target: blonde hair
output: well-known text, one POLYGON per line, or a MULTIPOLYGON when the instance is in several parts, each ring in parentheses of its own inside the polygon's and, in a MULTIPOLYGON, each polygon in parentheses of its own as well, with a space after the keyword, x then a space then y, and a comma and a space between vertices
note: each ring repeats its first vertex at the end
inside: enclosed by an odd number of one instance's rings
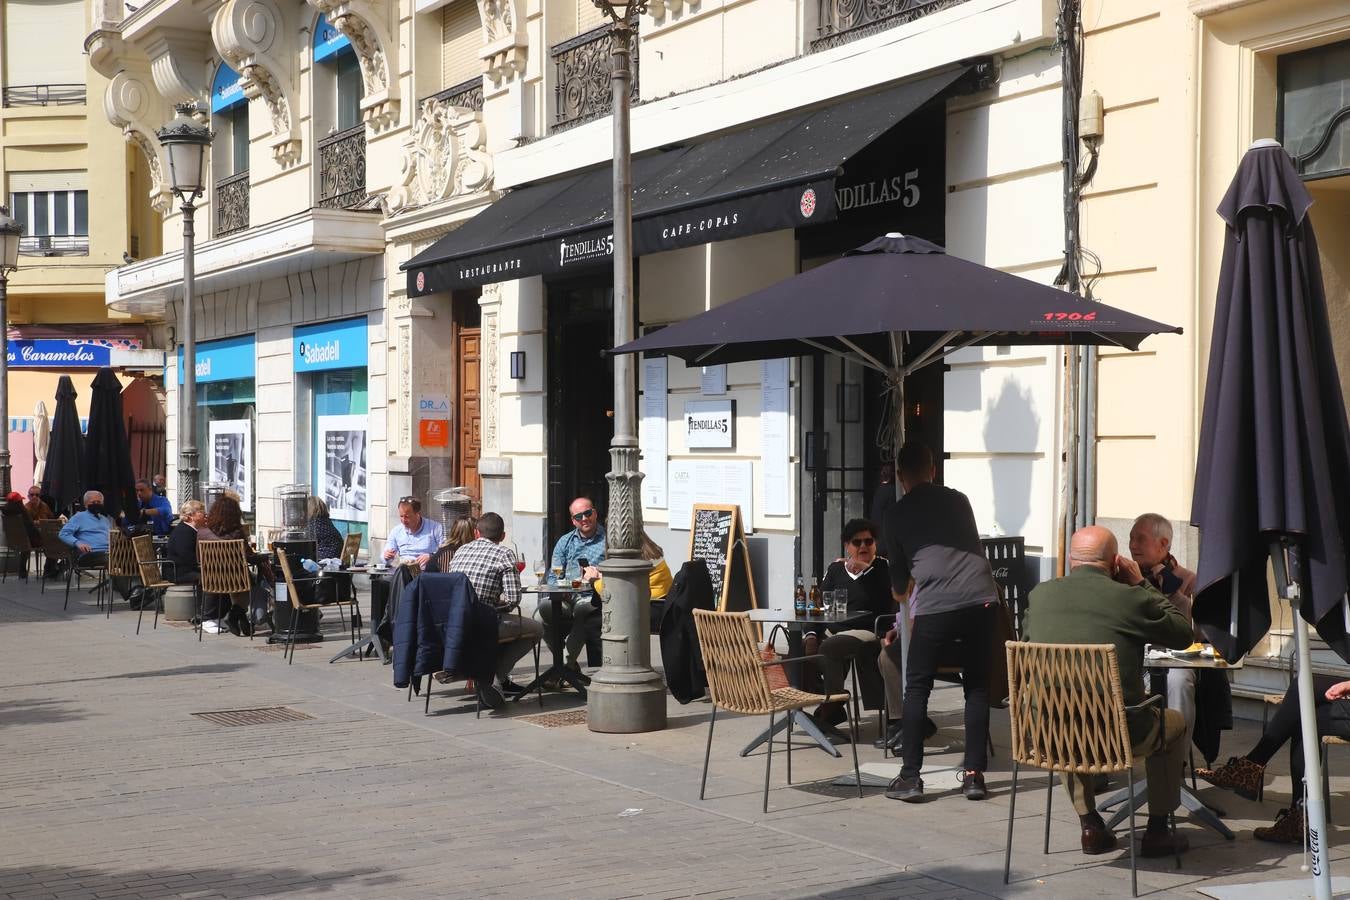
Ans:
POLYGON ((179 512, 181 517, 192 516, 205 512, 205 505, 201 501, 195 500, 189 500, 181 504, 179 512))

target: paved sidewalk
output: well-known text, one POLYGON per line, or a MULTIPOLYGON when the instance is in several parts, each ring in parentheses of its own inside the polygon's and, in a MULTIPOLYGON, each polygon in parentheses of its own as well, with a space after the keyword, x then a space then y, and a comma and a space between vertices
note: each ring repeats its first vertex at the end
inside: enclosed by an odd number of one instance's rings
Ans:
MULTIPOLYGON (((84 596, 61 613, 62 592, 10 581, 0 586, 0 780, 0 897, 577 897, 848 897, 1129 896, 1128 856, 1088 858, 1078 853, 1076 819, 1057 792, 1049 856, 1040 854, 1045 777, 1033 773, 1019 804, 1011 886, 1001 884, 1008 795, 1006 714, 996 714, 990 801, 970 804, 956 795, 955 752, 931 755, 925 777, 934 802, 912 806, 827 785, 851 764, 797 744, 791 788, 776 752, 768 816, 760 812, 764 755, 736 755, 763 722, 719 716, 706 803, 697 799, 709 706, 672 704, 668 731, 629 736, 595 734, 580 725, 545 729, 518 719, 540 711, 532 701, 477 720, 461 688, 437 687, 429 717, 392 687, 391 672, 374 661, 326 663, 343 638, 298 651, 292 667, 264 643, 222 635, 198 643, 190 629, 163 624, 134 635, 136 615, 119 602, 110 621, 84 596), (222 727, 192 713, 271 706, 289 706, 309 719, 240 727, 222 727)), ((1201 793, 1226 808, 1239 839, 1230 843, 1189 823, 1183 826, 1194 847, 1178 873, 1169 860, 1140 862, 1140 891, 1156 897, 1191 896, 1203 884, 1298 878, 1299 849, 1255 842, 1249 828, 1268 822, 1289 790, 1287 775, 1268 788, 1264 807, 1212 789, 1201 793)), ((959 695, 947 688, 934 693, 942 731, 933 743, 959 749, 959 695)), ((1224 755, 1248 748, 1256 728, 1225 737, 1224 755)), ((578 708, 575 696, 550 696, 548 711, 578 708)), ((859 750, 864 763, 881 761, 867 741, 859 750)), ((1347 871, 1342 848, 1334 849, 1334 870, 1347 871)))

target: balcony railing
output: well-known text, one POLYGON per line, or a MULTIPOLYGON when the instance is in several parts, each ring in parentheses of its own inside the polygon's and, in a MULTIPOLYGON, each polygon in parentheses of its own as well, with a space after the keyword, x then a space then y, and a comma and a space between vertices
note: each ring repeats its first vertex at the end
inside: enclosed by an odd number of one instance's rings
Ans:
POLYGON ((434 100, 446 103, 452 106, 466 108, 482 113, 484 102, 482 82, 482 76, 468 80, 423 99, 423 104, 428 100, 434 100))
POLYGON ((811 50, 816 51, 838 46, 853 40, 913 21, 943 9, 958 5, 966 0, 818 0, 817 37, 811 41, 811 50))
POLYGON ((87 255, 89 251, 89 237, 85 235, 47 235, 45 236, 25 236, 21 238, 19 250, 21 254, 39 256, 68 256, 87 255))
MULTIPOLYGON (((604 25, 555 46, 551 50, 555 71, 555 109, 552 130, 557 131, 610 114, 612 105, 610 73, 611 47, 609 36, 610 26, 604 25)), ((638 20, 630 16, 632 73, 630 98, 635 104, 639 97, 639 51, 638 20)))
POLYGON ((249 225, 249 174, 247 170, 217 181, 214 191, 215 223, 214 236, 218 238, 247 229, 249 225))
POLYGON ((366 200, 366 157, 365 124, 360 124, 347 130, 330 135, 317 143, 319 167, 319 196, 316 206, 323 208, 353 208, 366 200))
POLYGON ((3 107, 81 105, 86 104, 86 86, 82 84, 42 84, 31 85, 7 86, 3 88, 2 99, 3 107))

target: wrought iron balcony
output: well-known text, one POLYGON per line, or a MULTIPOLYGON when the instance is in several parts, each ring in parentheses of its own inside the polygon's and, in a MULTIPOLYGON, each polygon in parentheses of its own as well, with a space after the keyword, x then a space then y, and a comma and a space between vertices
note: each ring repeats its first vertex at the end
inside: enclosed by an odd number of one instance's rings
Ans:
POLYGON ((317 142, 319 169, 319 196, 316 205, 321 208, 343 209, 355 207, 366 200, 366 155, 365 124, 360 124, 347 130, 333 134, 317 142))
POLYGON ((435 100, 457 107, 467 108, 482 113, 484 102, 482 82, 482 76, 468 80, 423 99, 422 104, 429 100, 435 100))
POLYGON ((249 175, 248 170, 216 181, 214 193, 215 223, 214 236, 218 238, 247 229, 249 225, 249 198, 250 188, 249 175))
MULTIPOLYGON (((610 114, 612 103, 610 72, 611 46, 609 36, 610 25, 604 25, 555 46, 551 50, 555 71, 555 109, 551 131, 557 131, 610 114)), ((639 41, 637 16, 630 16, 632 73, 630 98, 635 104, 639 98, 639 41)))
POLYGON ((86 84, 41 84, 31 85, 7 86, 3 88, 2 101, 4 107, 82 105, 86 103, 86 84))
POLYGON ((35 235, 21 237, 19 249, 20 254, 38 256, 72 256, 87 255, 89 251, 89 235, 35 235))
POLYGON ((838 46, 853 40, 913 21, 935 12, 958 5, 966 0, 818 0, 817 37, 811 41, 811 50, 816 51, 838 46))

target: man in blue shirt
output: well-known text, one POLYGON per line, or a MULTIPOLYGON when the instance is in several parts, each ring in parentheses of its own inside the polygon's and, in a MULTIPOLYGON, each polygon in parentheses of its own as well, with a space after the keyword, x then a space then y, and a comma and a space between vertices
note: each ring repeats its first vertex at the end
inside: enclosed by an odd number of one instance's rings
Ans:
POLYGON ((90 568, 106 565, 110 539, 110 531, 115 525, 112 518, 103 514, 103 495, 98 491, 88 491, 83 496, 84 509, 70 518, 60 531, 59 538, 77 552, 77 565, 90 568))
POLYGON ((149 526, 156 536, 166 536, 171 529, 171 521, 173 514, 171 505, 166 497, 156 494, 150 481, 140 478, 135 485, 139 511, 140 523, 149 526))
MULTIPOLYGON (((590 498, 578 497, 568 508, 575 527, 558 541, 552 555, 552 583, 569 585, 578 578, 588 587, 601 576, 597 566, 605 557, 605 532, 598 519, 598 514, 590 498)), ((554 629, 552 619, 552 602, 540 603, 539 613, 546 625, 545 636, 556 659, 562 634, 566 633, 567 666, 579 672, 578 654, 586 642, 587 631, 591 621, 600 614, 600 600, 590 593, 565 597, 558 605, 561 620, 554 629)))
POLYGON ((400 523, 390 531, 383 554, 383 559, 389 561, 398 558, 413 558, 418 567, 425 570, 443 542, 443 529, 440 523, 423 517, 421 513, 421 501, 410 496, 399 499, 398 510, 400 523))

